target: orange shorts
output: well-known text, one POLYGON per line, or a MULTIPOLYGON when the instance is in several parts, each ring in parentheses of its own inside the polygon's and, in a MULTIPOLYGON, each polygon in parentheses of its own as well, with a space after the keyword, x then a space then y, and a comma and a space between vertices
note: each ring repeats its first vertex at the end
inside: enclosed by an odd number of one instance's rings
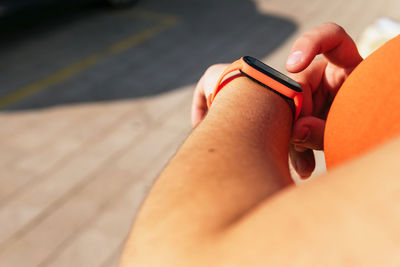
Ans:
POLYGON ((327 120, 324 139, 324 146, 327 168, 331 168, 354 158, 383 143, 388 140, 400 135, 400 35, 385 44, 362 62, 357 67, 346 80, 340 89, 332 104, 327 120))

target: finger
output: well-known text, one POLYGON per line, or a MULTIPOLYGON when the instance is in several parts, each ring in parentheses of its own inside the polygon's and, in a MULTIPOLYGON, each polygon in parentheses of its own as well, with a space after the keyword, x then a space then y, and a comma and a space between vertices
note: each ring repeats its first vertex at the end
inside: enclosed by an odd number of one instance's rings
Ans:
POLYGON ((315 150, 323 150, 324 131, 325 127, 325 121, 321 119, 311 116, 302 117, 297 120, 294 125, 292 132, 291 143, 297 146, 315 150))
POLYGON ((221 75, 229 65, 230 64, 216 64, 211 66, 206 70, 206 71, 204 75, 203 90, 205 94, 206 98, 207 97, 214 92, 215 87, 221 75))
POLYGON ((325 23, 300 36, 295 42, 292 49, 286 64, 286 67, 289 72, 298 72, 304 70, 318 54, 324 54, 329 61, 338 66, 345 68, 353 67, 362 61, 362 57, 359 54, 355 43, 342 27, 334 23, 325 23))
POLYGON ((197 84, 194 91, 191 110, 191 120, 193 128, 197 126, 202 120, 206 114, 208 109, 205 96, 203 87, 204 81, 204 75, 203 75, 197 84))
POLYGON ((293 167, 299 176, 303 179, 308 178, 306 177, 312 176, 311 175, 315 168, 315 159, 313 151, 311 149, 307 149, 301 152, 297 151, 294 147, 294 145, 291 145, 289 151, 289 156, 293 167))
POLYGON ((207 102, 207 97, 212 94, 216 84, 220 76, 229 64, 216 64, 209 67, 199 81, 196 86, 194 91, 192 103, 191 116, 192 126, 195 127, 200 123, 207 113, 208 109, 207 102))
POLYGON ((312 115, 313 111, 313 94, 319 87, 321 83, 325 69, 327 65, 327 61, 321 58, 313 61, 305 70, 299 73, 293 73, 289 74, 290 77, 300 84, 302 88, 303 94, 302 116, 308 116, 312 115))

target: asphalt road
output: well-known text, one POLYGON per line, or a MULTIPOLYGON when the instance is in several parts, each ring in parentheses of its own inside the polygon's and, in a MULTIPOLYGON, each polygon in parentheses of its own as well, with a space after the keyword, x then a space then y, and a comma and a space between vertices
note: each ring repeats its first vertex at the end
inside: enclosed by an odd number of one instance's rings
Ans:
POLYGON ((132 8, 116 10, 94 4, 59 6, 32 10, 2 20, 0 46, 0 108, 4 111, 27 110, 68 104, 107 101, 150 96, 171 90, 195 82, 208 65, 215 63, 231 61, 243 55, 251 55, 257 57, 265 57, 296 31, 296 26, 292 21, 275 16, 259 14, 256 10, 253 2, 244 0, 194 1, 174 0, 166 1, 142 0, 132 8))

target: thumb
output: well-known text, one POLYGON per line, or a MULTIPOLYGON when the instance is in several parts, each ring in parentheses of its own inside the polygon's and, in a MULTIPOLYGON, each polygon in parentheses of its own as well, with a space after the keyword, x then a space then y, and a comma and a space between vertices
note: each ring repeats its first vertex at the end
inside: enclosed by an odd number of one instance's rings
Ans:
POLYGON ((291 143, 295 145, 295 147, 300 147, 316 150, 323 150, 323 145, 325 124, 325 120, 316 117, 310 116, 305 116, 307 117, 302 117, 297 120, 294 125, 293 128, 291 140, 291 143))

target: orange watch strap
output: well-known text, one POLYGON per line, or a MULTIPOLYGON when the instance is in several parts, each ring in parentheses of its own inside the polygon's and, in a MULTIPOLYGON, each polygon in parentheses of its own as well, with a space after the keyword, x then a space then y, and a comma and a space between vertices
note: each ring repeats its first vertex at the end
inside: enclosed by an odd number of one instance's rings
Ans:
MULTIPOLYGON (((240 72, 236 74, 225 79, 220 83, 218 87, 218 91, 219 91, 226 85, 233 80, 239 77, 241 77, 244 75, 240 72)), ((207 98, 207 106, 210 107, 213 100, 215 98, 214 94, 210 94, 207 98), (214 95, 214 98, 213 97, 214 95)))
POLYGON ((302 92, 298 92, 275 80, 267 75, 262 73, 256 69, 244 62, 243 58, 241 58, 243 68, 241 70, 242 72, 266 86, 270 89, 281 94, 286 97, 293 100, 295 108, 295 112, 294 116, 295 120, 297 119, 300 114, 303 100, 302 92))
POLYGON ((237 71, 242 69, 243 65, 243 63, 241 59, 237 60, 230 65, 225 70, 221 75, 212 94, 209 96, 207 100, 209 100, 208 106, 210 106, 213 101, 215 97, 219 92, 219 91, 227 84, 222 82, 227 75, 234 71, 237 71))
POLYGON ((294 105, 294 119, 296 120, 300 114, 301 109, 303 100, 302 92, 298 92, 290 88, 256 69, 246 63, 243 58, 237 60, 227 67, 220 77, 215 87, 214 92, 207 97, 207 104, 209 108, 216 96, 223 87, 234 78, 241 76, 243 72, 247 76, 265 86, 269 89, 280 94, 280 95, 292 100, 294 105), (226 79, 225 80, 226 76, 235 71, 240 71, 241 73, 237 75, 232 76, 226 79))

